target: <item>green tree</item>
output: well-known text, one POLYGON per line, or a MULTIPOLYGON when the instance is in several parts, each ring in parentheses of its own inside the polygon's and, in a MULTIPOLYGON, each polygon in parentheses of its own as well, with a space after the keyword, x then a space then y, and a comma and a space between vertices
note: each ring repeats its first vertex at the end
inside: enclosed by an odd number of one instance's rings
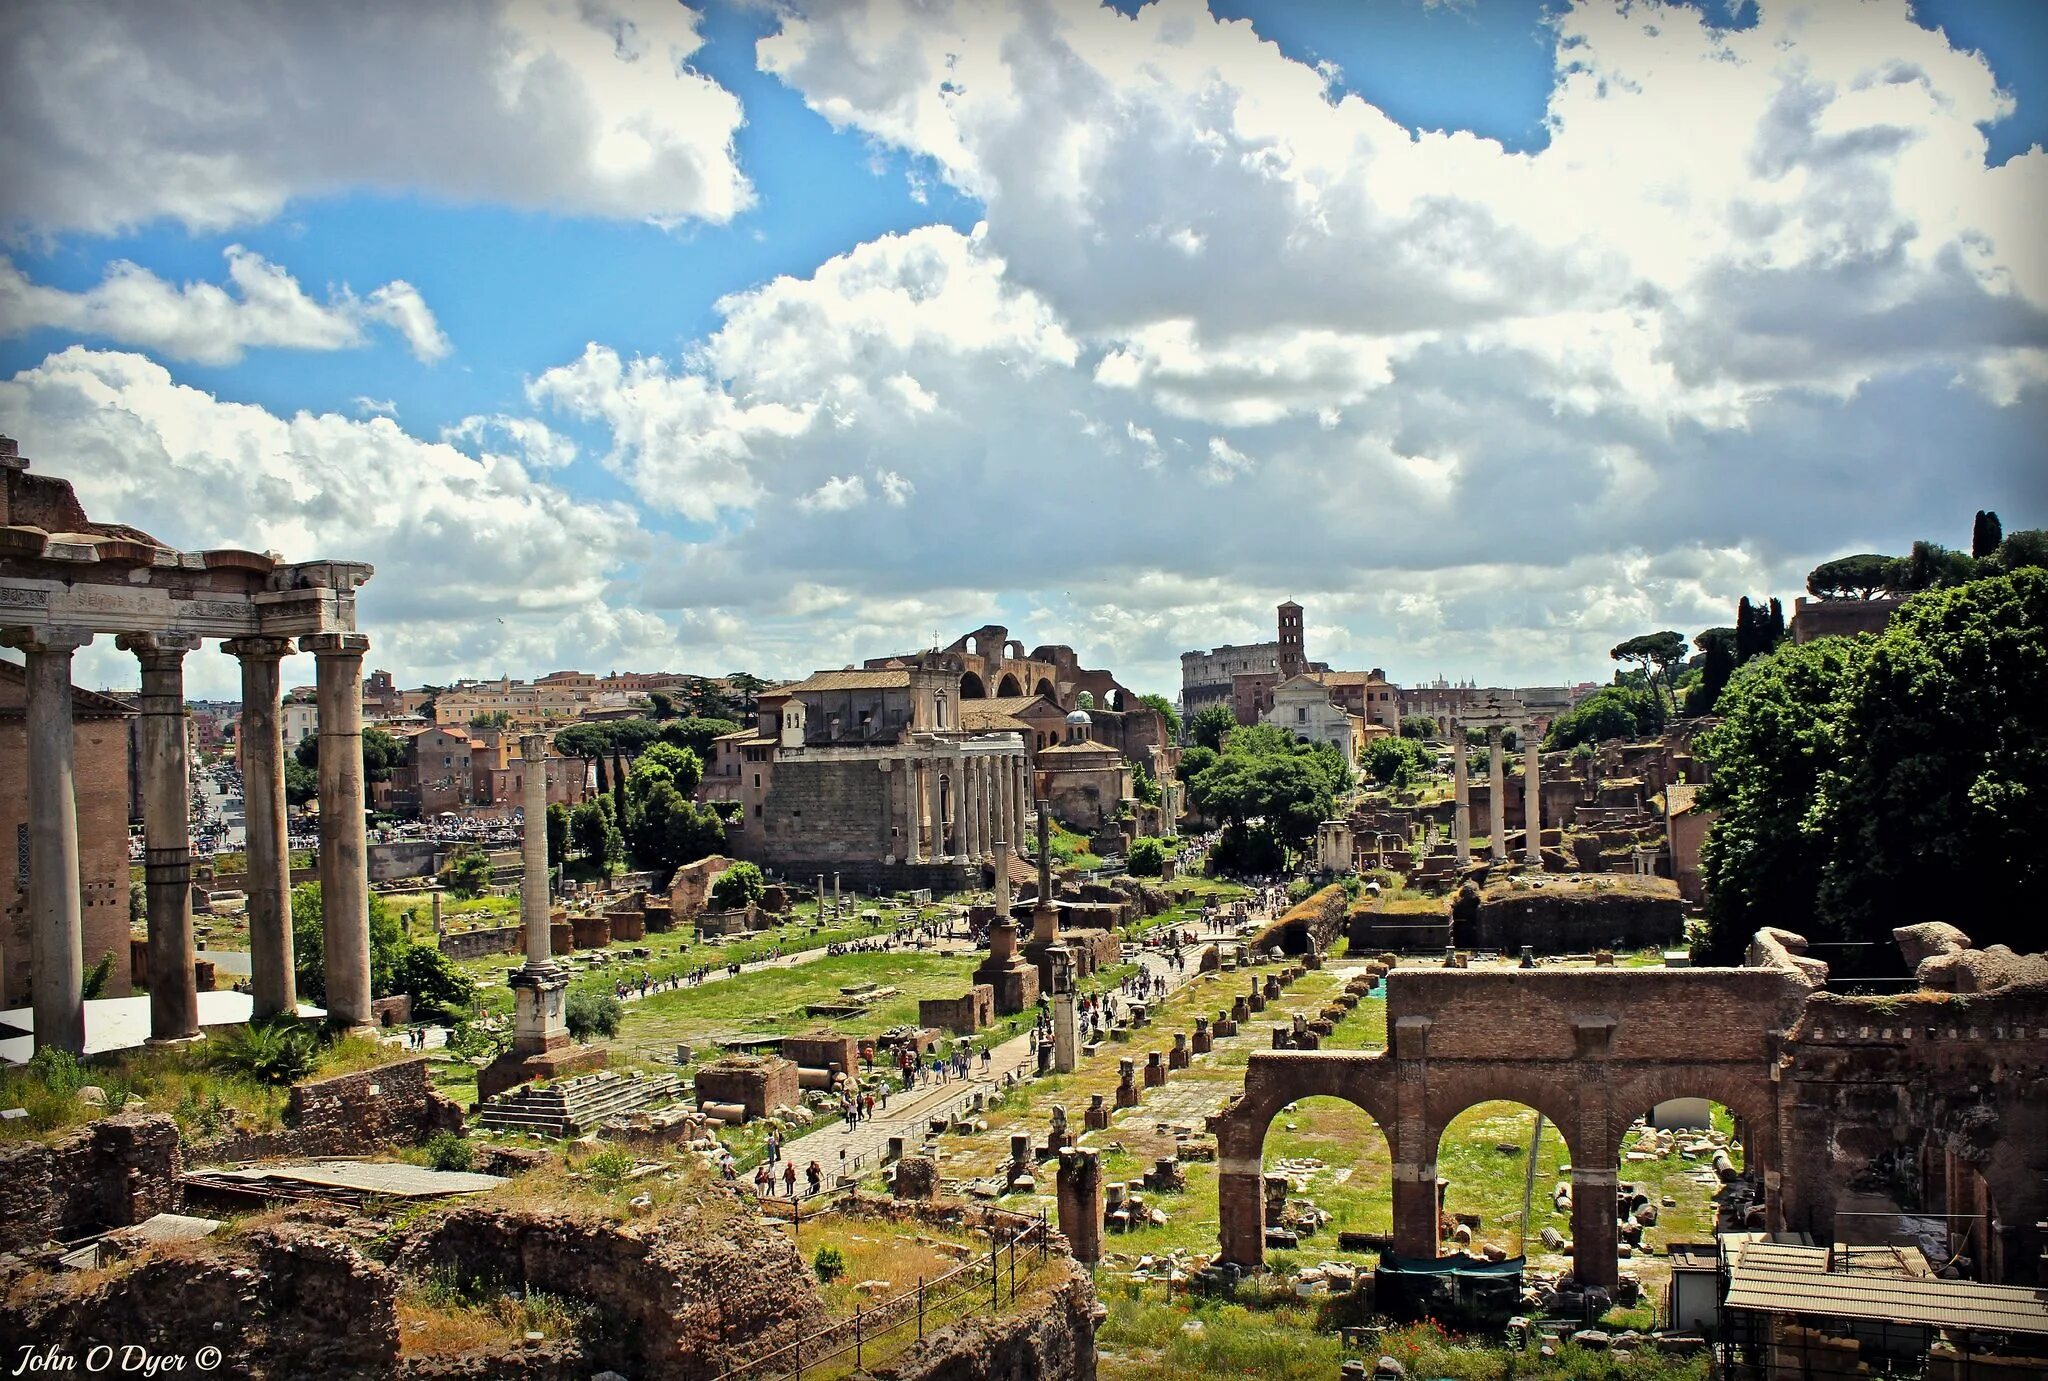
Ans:
POLYGON ((1973 579, 1978 575, 1978 563, 1971 556, 1928 541, 1915 541, 1909 555, 1896 565, 1892 582, 1894 592, 1902 594, 1955 586, 1973 579))
POLYGON ((460 851, 451 861, 446 871, 448 889, 460 898, 472 898, 482 895, 490 883, 491 867, 487 854, 471 849, 460 851))
POLYGON ((713 906, 721 910, 736 910, 751 904, 758 904, 766 892, 766 881, 757 865, 746 861, 738 861, 721 873, 711 886, 710 899, 713 906))
POLYGON ((569 994, 565 1005, 564 1020, 572 1038, 579 1042, 587 1042, 593 1038, 608 1039, 616 1036, 623 1020, 623 1006, 614 993, 593 988, 573 988, 569 994))
POLYGON ((725 679, 731 695, 737 702, 736 708, 743 714, 752 714, 759 694, 768 688, 769 683, 761 678, 745 672, 732 672, 725 679))
POLYGON ((1435 757, 1418 739, 1397 736, 1376 738, 1366 748, 1359 764, 1366 775, 1382 786, 1406 789, 1434 769, 1435 757))
POLYGON ((1889 591, 1895 578, 1896 559, 1878 554, 1866 553, 1837 558, 1817 565, 1807 576, 1808 594, 1823 599, 1858 598, 1867 600, 1889 591))
POLYGON ((1148 693, 1138 697, 1140 704, 1158 711, 1165 718, 1169 741, 1177 742, 1180 736, 1182 724, 1180 717, 1173 704, 1166 696, 1156 693, 1148 693))
POLYGON ((1193 744, 1220 752, 1224 741, 1238 726, 1234 715, 1229 707, 1221 704, 1210 704, 1196 712, 1188 724, 1193 744))
POLYGON ((610 796, 600 796, 575 808, 571 815, 570 836, 577 850, 606 876, 616 872, 624 860, 624 840, 613 816, 610 796))
POLYGON ((742 727, 733 720, 722 718, 707 718, 691 716, 665 721, 660 725, 659 742, 690 750, 695 753, 701 762, 708 763, 713 759, 715 739, 736 732, 742 727))
POLYGON ((550 868, 559 868, 566 862, 570 838, 571 810, 566 804, 557 802, 548 805, 546 819, 548 862, 550 868))
POLYGON ((1161 874, 1169 850, 1166 842, 1154 836, 1141 836, 1134 840, 1128 852, 1127 859, 1128 870, 1132 875, 1142 877, 1155 877, 1161 874))
POLYGON ((1662 679, 1666 693, 1675 708, 1675 700, 1668 683, 1669 669, 1685 656, 1685 638, 1674 630, 1665 630, 1628 639, 1612 648, 1609 655, 1613 660, 1637 663, 1648 681, 1653 695, 1662 679))
POLYGON ((673 698, 665 692, 657 690, 649 692, 649 701, 651 708, 651 717, 658 721, 673 719, 677 713, 673 698))
POLYGON ((1845 761, 1843 726, 1851 687, 1869 654, 1870 638, 1820 638, 1804 644, 1787 644, 1737 670, 1719 699, 1720 722, 1697 739, 1696 750, 1711 772, 1700 802, 1719 813, 1701 848, 1709 928, 1704 957, 1714 963, 1737 963, 1752 934, 1761 926, 1780 926, 1820 939, 1840 936, 1814 934, 1814 913, 1821 877, 1833 850, 1832 830, 1821 797, 1822 782, 1845 761))
POLYGON ((1163 802, 1163 793, 1146 760, 1134 758, 1127 758, 1123 761, 1132 774, 1135 797, 1141 803, 1158 807, 1163 802))
POLYGON ((296 752, 286 758, 284 764, 285 787, 288 804, 302 807, 316 799, 318 792, 318 779, 316 770, 301 761, 296 752))
POLYGON ((717 851, 724 845, 724 824, 713 808, 690 801, 668 779, 655 780, 643 798, 634 802, 625 830, 627 852, 638 867, 667 872, 717 851))
POLYGON ((2029 567, 2048 568, 2048 530, 2040 529, 2017 530, 2005 535, 1997 551, 1996 564, 2000 570, 2009 573, 2029 567))
POLYGON ((1994 511, 1978 510, 1973 523, 1971 557, 1981 560, 1993 557, 2003 542, 2002 525, 1998 516, 1994 511))
MULTIPOLYGON (((372 996, 381 998, 403 992, 410 995, 417 1009, 454 1015, 468 1010, 475 998, 473 983, 435 947, 412 943, 402 919, 382 896, 372 893, 368 900, 372 996)), ((299 997, 315 1004, 325 1003, 324 920, 320 884, 307 883, 293 889, 291 898, 295 971, 299 997)))
POLYGON ((1735 647, 1738 630, 1731 628, 1712 628, 1702 632, 1694 640, 1704 656, 1700 679, 1686 700, 1686 711, 1692 715, 1708 715, 1714 713, 1719 697, 1736 668, 1735 647))
POLYGON ((2048 827, 2048 656, 2048 571, 2028 569, 1918 596, 1904 604, 1842 693, 1839 733, 1846 750, 1833 761, 1819 813, 1832 821, 1839 842, 1820 884, 1819 909, 1831 928, 1845 938, 1888 943, 1892 928, 1929 919, 1953 919, 1982 947, 2001 942, 2025 951, 2041 948, 2040 916, 2048 915, 2048 855, 2038 846, 2048 827))
POLYGON ((694 751, 663 742, 651 743, 635 760, 628 781, 629 795, 644 796, 656 782, 666 781, 685 797, 694 794, 702 779, 702 762, 694 751))
POLYGON ((1609 686, 1594 692, 1578 705, 1554 719, 1542 746, 1552 752, 1613 739, 1630 740, 1654 734, 1662 729, 1664 714, 1662 701, 1638 686, 1609 686))
POLYGON ((1429 716, 1402 716, 1400 723, 1400 736, 1409 739, 1425 741, 1436 738, 1438 731, 1437 722, 1429 716))
MULTIPOLYGON (((405 744, 385 730, 371 726, 363 728, 362 737, 365 776, 368 781, 379 782, 388 780, 395 769, 405 761, 405 744)), ((298 764, 317 774, 319 748, 319 736, 310 732, 297 744, 293 755, 298 764)))

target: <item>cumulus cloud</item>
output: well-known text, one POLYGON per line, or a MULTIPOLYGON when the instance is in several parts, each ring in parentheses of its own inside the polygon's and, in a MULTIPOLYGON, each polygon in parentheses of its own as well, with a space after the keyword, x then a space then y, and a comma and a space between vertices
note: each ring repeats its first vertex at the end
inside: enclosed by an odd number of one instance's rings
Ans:
POLYGON ((197 282, 176 285, 129 261, 115 261, 99 284, 77 293, 32 283, 9 259, 0 259, 0 328, 11 334, 48 326, 145 348, 162 355, 217 365, 235 363, 252 347, 329 351, 364 346, 369 324, 385 324, 397 330, 417 359, 432 363, 448 354, 451 346, 419 292, 404 280, 393 280, 359 299, 345 287, 330 291, 325 302, 313 299, 287 270, 236 244, 227 247, 228 285, 197 282))
MULTIPOLYGON (((130 523, 187 549, 228 546, 279 551, 299 561, 327 557, 370 561, 378 569, 360 597, 359 619, 373 641, 372 657, 426 679, 493 673, 499 668, 676 659, 673 623, 609 596, 627 563, 646 554, 650 540, 630 507, 576 499, 538 479, 518 458, 488 451, 478 457, 409 435, 385 416, 360 419, 304 412, 287 417, 178 384, 163 366, 138 355, 72 347, 0 383, 0 417, 41 471, 70 479, 90 514, 130 523)), ((196 658, 197 684, 228 691, 235 682, 227 659, 196 658)), ((102 678, 121 685, 134 671, 103 648, 102 678)))
POLYGON ((362 188, 609 217, 725 222, 751 202, 752 190, 735 163, 731 137, 743 118, 737 98, 686 64, 702 45, 697 12, 666 0, 455 0, 423 7, 384 0, 348 5, 302 5, 283 0, 125 0, 88 6, 35 0, 0 9, 0 179, 10 190, 8 219, 32 230, 114 232, 165 216, 200 230, 268 220, 291 200, 362 188))

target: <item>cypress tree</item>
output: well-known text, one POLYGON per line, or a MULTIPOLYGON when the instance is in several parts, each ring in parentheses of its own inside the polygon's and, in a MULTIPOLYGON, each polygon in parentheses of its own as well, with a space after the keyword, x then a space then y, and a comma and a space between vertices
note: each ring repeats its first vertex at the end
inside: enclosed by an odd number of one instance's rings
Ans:
POLYGON ((1755 611, 1749 597, 1745 595, 1739 600, 1735 625, 1734 661, 1738 667, 1758 654, 1760 640, 1755 611))
POLYGON ((1994 554, 1998 549, 2003 539, 2002 524, 1995 511, 1981 510, 1976 513, 1973 528, 1971 554, 1974 559, 1982 560, 1994 554))

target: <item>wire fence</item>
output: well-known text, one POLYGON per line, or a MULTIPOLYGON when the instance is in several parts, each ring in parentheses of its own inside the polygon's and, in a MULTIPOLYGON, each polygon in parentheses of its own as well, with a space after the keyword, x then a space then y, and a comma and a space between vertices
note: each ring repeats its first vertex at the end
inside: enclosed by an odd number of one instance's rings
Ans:
POLYGON ((1049 1261, 1050 1224, 1042 1215, 1035 1222, 1009 1230, 995 1225, 989 1252, 894 1296, 859 1307, 854 1314, 725 1371, 715 1381, 800 1381, 807 1376, 823 1381, 881 1365, 922 1342, 929 1332, 971 1316, 999 1316, 1049 1261))

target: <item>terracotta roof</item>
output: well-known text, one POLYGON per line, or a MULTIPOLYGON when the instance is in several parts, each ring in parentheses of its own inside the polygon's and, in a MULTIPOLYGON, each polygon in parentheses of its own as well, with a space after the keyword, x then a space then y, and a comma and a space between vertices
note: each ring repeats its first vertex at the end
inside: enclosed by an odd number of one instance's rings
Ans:
POLYGON ((1034 695, 1022 697, 1002 697, 987 699, 971 699, 959 702, 960 727, 977 730, 1000 729, 1027 732, 1031 727, 1020 716, 1034 706, 1042 705, 1051 718, 1061 718, 1058 708, 1042 696, 1034 695))
POLYGON ((1345 671, 1329 671, 1315 674, 1316 679, 1327 685, 1356 685, 1387 684, 1383 677, 1377 679, 1369 672, 1345 671))
POLYGON ((846 670, 820 671, 803 680, 775 687, 773 694, 778 697, 805 691, 830 691, 868 689, 906 688, 911 684, 909 671, 905 669, 846 670))
POLYGON ((1043 749, 1038 755, 1041 759, 1051 755, 1097 754, 1118 757, 1117 750, 1108 745, 1091 741, 1078 743, 1065 743, 1043 749))

